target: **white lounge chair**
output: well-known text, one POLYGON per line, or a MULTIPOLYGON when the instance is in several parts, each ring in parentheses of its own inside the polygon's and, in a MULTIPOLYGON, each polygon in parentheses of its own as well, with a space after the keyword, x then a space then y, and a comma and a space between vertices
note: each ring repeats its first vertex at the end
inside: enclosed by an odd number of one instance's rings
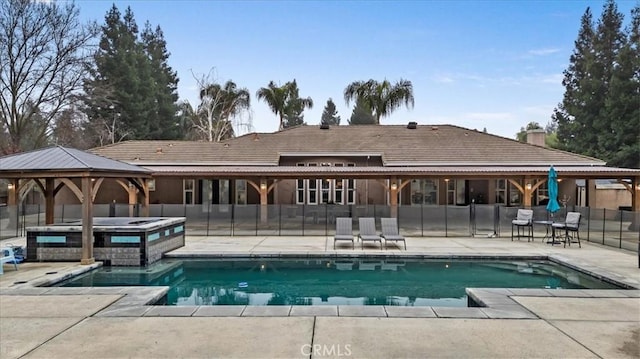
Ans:
POLYGON ((354 237, 352 229, 352 218, 344 217, 337 217, 336 220, 336 232, 334 238, 334 243, 333 247, 335 248, 336 241, 341 241, 339 240, 347 241, 351 241, 352 245, 352 250, 355 246, 354 241, 354 237))
POLYGON ((16 271, 18 270, 16 258, 15 259, 13 248, 9 247, 5 247, 1 249, 0 250, 0 274, 3 274, 3 264, 6 263, 13 263, 14 267, 16 271))
POLYGON ((404 248, 406 251, 406 244, 405 237, 400 234, 398 229, 397 222, 396 218, 381 218, 381 222, 382 232, 381 236, 385 241, 385 249, 387 246, 387 242, 392 241, 396 242, 401 241, 404 243, 404 248))
POLYGON ((382 251, 382 240, 380 236, 376 232, 375 223, 375 219, 371 217, 360 217, 359 220, 359 232, 358 237, 361 241, 361 248, 363 248, 365 240, 366 241, 380 242, 380 248, 382 251))

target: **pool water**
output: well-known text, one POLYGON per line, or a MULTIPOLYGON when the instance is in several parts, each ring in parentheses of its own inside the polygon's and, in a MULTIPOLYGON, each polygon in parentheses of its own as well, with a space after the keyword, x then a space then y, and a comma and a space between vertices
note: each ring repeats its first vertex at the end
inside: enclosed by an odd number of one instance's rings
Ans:
POLYGON ((607 289, 619 287, 549 261, 539 260, 485 260, 479 261, 459 260, 451 261, 431 260, 309 259, 185 260, 166 259, 147 267, 103 267, 62 283, 61 286, 171 286, 163 304, 172 305, 374 305, 466 307, 467 303, 465 288, 471 287, 494 288, 526 288, 607 289))

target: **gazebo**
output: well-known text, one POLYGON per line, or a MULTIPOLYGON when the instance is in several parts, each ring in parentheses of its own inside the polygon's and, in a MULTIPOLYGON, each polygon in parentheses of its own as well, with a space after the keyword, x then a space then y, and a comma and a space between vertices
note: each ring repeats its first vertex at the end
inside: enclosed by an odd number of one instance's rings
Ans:
POLYGON ((148 181, 151 177, 151 171, 144 168, 76 149, 59 146, 47 148, 0 157, 0 178, 4 178, 10 181, 8 188, 8 205, 14 208, 28 187, 29 182, 33 181, 41 190, 45 198, 45 224, 53 224, 55 199, 56 194, 65 186, 74 193, 82 204, 82 251, 81 264, 90 264, 95 261, 93 253, 93 201, 105 178, 115 179, 129 194, 130 201, 135 197, 138 190, 143 196, 143 215, 148 216, 149 210, 149 190, 148 181))

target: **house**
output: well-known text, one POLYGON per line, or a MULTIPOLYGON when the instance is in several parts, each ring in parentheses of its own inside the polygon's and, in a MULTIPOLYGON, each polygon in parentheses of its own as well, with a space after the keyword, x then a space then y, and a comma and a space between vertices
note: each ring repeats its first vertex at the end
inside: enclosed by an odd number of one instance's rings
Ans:
MULTIPOLYGON (((609 167, 601 160, 451 125, 423 125, 412 122, 407 125, 322 126, 301 126, 272 133, 252 133, 217 143, 186 141, 128 141, 93 149, 93 153, 150 169, 153 177, 149 184, 149 203, 194 205, 257 204, 300 204, 388 205, 395 209, 399 206, 449 205, 466 205, 472 202, 526 207, 545 203, 547 196, 547 174, 550 166, 554 165, 559 177, 559 197, 567 199, 566 206, 575 204, 577 198, 583 198, 587 206, 595 205, 588 194, 578 194, 577 180, 587 184, 597 179, 612 179, 630 183, 627 189, 633 194, 632 209, 639 212, 640 170, 609 167)), ((132 203, 136 197, 106 179, 94 203, 132 203)))

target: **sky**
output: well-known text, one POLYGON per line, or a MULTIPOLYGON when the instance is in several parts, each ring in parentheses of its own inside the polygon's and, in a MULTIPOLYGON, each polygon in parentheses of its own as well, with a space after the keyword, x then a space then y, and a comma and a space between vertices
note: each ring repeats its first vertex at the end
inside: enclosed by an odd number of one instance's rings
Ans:
MULTIPOLYGON (((273 132, 278 130, 278 120, 265 103, 257 100, 255 92, 272 81, 281 85, 295 78, 302 97, 312 97, 314 107, 304 112, 305 123, 312 125, 319 124, 323 108, 330 97, 335 103, 343 125, 347 124, 354 105, 346 106, 343 95, 344 88, 353 81, 411 80, 416 104, 412 109, 401 108, 381 120, 381 124, 450 124, 512 138, 521 128, 534 121, 544 126, 551 121, 551 113, 563 97, 562 72, 568 65, 580 25, 580 18, 590 6, 597 21, 605 1, 550 0, 528 1, 256 1, 119 1, 77 0, 82 20, 104 23, 104 17, 114 2, 122 14, 129 5, 140 28, 147 21, 162 28, 170 55, 169 64, 179 75, 178 93, 181 100, 187 100, 195 107, 199 104, 196 78, 207 77, 218 82, 231 80, 251 93, 251 118, 254 132, 273 132)), ((627 25, 631 9, 639 2, 617 0, 617 4, 627 25)))

